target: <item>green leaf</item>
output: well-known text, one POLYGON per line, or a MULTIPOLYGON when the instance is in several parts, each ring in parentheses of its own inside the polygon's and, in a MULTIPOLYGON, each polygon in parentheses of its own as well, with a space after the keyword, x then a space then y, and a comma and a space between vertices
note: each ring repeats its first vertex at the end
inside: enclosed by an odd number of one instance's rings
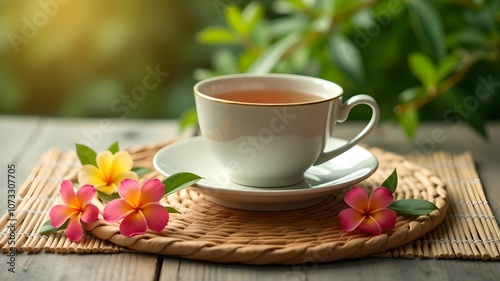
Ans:
POLYGON ((164 196, 167 196, 178 191, 182 189, 190 186, 194 184, 203 178, 195 174, 187 172, 182 172, 169 176, 161 182, 165 185, 165 189, 164 196))
POLYGON ((196 34, 196 40, 201 43, 208 44, 228 44, 237 43, 237 39, 231 31, 225 27, 213 26, 212 27, 208 27, 196 34))
POLYGON ((482 9, 468 9, 464 10, 464 18, 468 24, 468 26, 473 25, 478 28, 482 30, 486 33, 490 33, 495 29, 497 20, 495 14, 498 10, 496 12, 494 6, 497 1, 489 1, 491 6, 484 5, 482 9))
POLYGON ((254 62, 248 69, 247 72, 252 73, 269 73, 277 64, 281 59, 284 54, 296 43, 302 38, 299 32, 293 32, 288 35, 271 46, 258 58, 254 62))
POLYGON ((398 177, 396 169, 394 169, 394 170, 388 178, 380 185, 388 189, 393 193, 396 191, 398 184, 398 177))
POLYGON ((234 54, 230 50, 226 49, 223 49, 216 51, 213 57, 213 62, 214 70, 218 72, 218 73, 227 74, 238 73, 238 65, 237 60, 234 54))
POLYGON ((447 56, 446 56, 439 65, 437 71, 436 77, 436 81, 439 82, 446 78, 449 75, 455 71, 460 61, 460 58, 455 54, 451 54, 447 56))
POLYGON ((238 58, 238 63, 239 69, 240 69, 244 72, 246 72, 255 60, 257 59, 258 55, 257 55, 253 52, 245 52, 241 54, 240 54, 238 58))
POLYGON ((269 36, 273 38, 280 37, 293 32, 297 30, 301 30, 302 29, 309 24, 309 20, 305 17, 297 16, 292 17, 279 18, 272 21, 268 28, 269 36))
POLYGON ((335 0, 337 1, 332 1, 334 12, 335 10, 335 15, 337 15, 345 13, 349 11, 355 10, 358 5, 359 7, 359 5, 361 1, 345 0, 335 0))
POLYGON ((262 50, 263 50, 269 46, 270 42, 270 38, 269 25, 264 22, 260 22, 252 28, 250 35, 250 39, 257 48, 260 49, 258 52, 253 50, 254 49, 248 51, 252 51, 252 53, 257 54, 262 50))
POLYGON ((311 29, 313 32, 326 33, 330 30, 332 19, 331 15, 325 14, 323 15, 312 22, 311 23, 310 25, 311 29))
POLYGON ((118 141, 117 141, 113 143, 108 149, 112 154, 114 154, 119 151, 119 145, 118 141))
POLYGON ((152 170, 146 167, 134 167, 130 170, 134 172, 138 175, 139 178, 151 172, 152 170))
POLYGON ((100 200, 107 203, 120 198, 119 194, 118 193, 108 194, 104 193, 100 191, 97 191, 98 196, 100 200))
POLYGON ((227 23, 230 27, 232 29, 238 34, 239 34, 244 37, 248 35, 250 30, 249 30, 247 25, 243 19, 242 15, 241 10, 240 8, 234 5, 228 5, 225 10, 225 18, 227 23))
POLYGON ((191 107, 184 111, 183 113, 180 117, 180 130, 183 131, 187 128, 198 124, 197 112, 195 107, 191 107))
POLYGON ((264 9, 262 5, 260 3, 256 2, 251 2, 243 9, 242 16, 243 20, 246 24, 248 29, 251 30, 262 20, 264 13, 264 9))
POLYGON ((274 12, 278 14, 289 14, 306 9, 305 3, 304 2, 306 1, 296 0, 279 0, 272 3, 272 7, 274 12))
POLYGON ((420 87, 415 87, 409 88, 405 90, 398 95, 398 99, 399 103, 407 103, 412 101, 424 95, 425 95, 425 91, 423 87, 419 86, 420 87))
POLYGON ((406 0, 411 25, 417 39, 427 53, 432 56, 433 60, 439 63, 444 56, 446 51, 443 27, 441 20, 438 13, 434 7, 431 1, 425 0, 406 0))
POLYGON ((168 211, 166 212, 173 213, 180 213, 179 211, 172 207, 168 206, 167 206, 164 208, 168 211))
POLYGON ((400 125, 402 126, 408 138, 413 139, 415 135, 417 127, 418 127, 419 119, 418 112, 416 108, 412 106, 410 106, 405 109, 398 117, 400 125))
POLYGON ((418 199, 406 199, 402 200, 398 200, 393 202, 388 208, 392 209, 401 213, 409 215, 424 215, 438 209, 434 204, 426 200, 418 199))
POLYGON ((334 5, 331 0, 316 0, 314 4, 314 10, 323 15, 324 16, 329 16, 331 19, 334 11, 334 5))
POLYGON ((97 167, 96 158, 97 155, 95 151, 89 147, 85 145, 81 144, 76 144, 76 149, 77 155, 82 165, 84 165, 89 164, 97 167))
POLYGON ((409 66, 412 73, 427 87, 431 86, 436 84, 437 71, 433 63, 425 54, 421 53, 414 53, 409 56, 409 66))
POLYGON ((56 228, 53 227, 51 223, 51 220, 49 219, 43 224, 39 231, 40 234, 45 235, 57 232, 57 231, 66 229, 68 225, 69 221, 69 219, 62 225, 60 227, 56 228))
POLYGON ((356 47, 348 38, 344 37, 341 33, 337 32, 332 37, 331 35, 328 42, 329 44, 329 50, 332 57, 334 61, 341 71, 358 83, 364 83, 365 79, 364 69, 362 59, 358 49, 356 47))
POLYGON ((454 37, 455 42, 461 45, 470 46, 485 46, 488 44, 489 40, 487 36, 478 30, 473 28, 468 28, 458 32, 457 33, 454 37))

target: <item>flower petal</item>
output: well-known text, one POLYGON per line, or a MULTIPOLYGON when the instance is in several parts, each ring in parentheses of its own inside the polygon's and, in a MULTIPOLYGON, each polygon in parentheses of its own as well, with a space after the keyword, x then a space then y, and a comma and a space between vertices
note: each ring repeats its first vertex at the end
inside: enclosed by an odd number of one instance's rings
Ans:
POLYGON ((114 184, 116 183, 111 183, 109 184, 105 184, 98 186, 96 186, 96 189, 100 192, 110 195, 118 192, 118 185, 114 184))
POLYGON ((138 234, 142 234, 146 232, 147 228, 147 222, 143 215, 140 211, 136 212, 133 212, 126 216, 120 225, 120 233, 124 235, 129 237, 138 234))
POLYGON ((111 178, 113 178, 120 174, 121 174, 125 172, 130 171, 133 165, 133 161, 130 155, 127 151, 119 151, 113 155, 114 157, 110 171, 111 178))
POLYGON ((352 189, 347 192, 344 198, 345 202, 351 207, 363 213, 367 211, 368 209, 368 204, 369 200, 368 196, 366 192, 363 188, 356 186, 355 185, 352 189))
POLYGON ((388 230, 394 228, 397 219, 397 215, 395 211, 391 209, 380 209, 370 214, 372 218, 379 224, 382 229, 382 231, 388 230))
POLYGON ((141 187, 138 181, 137 180, 129 179, 124 179, 120 184, 119 189, 118 187, 118 192, 121 198, 122 198, 128 202, 134 207, 138 207, 140 197, 141 187))
POLYGON ((131 179, 138 180, 138 177, 136 173, 131 171, 127 171, 117 175, 113 178, 113 184, 116 184, 114 185, 119 186, 121 182, 125 179, 131 179))
POLYGON ((105 178, 102 172, 96 167, 92 165, 82 165, 78 174, 78 182, 81 184, 90 184, 96 186, 100 186, 105 185, 107 184, 105 180, 105 178))
POLYGON ((83 235, 83 231, 79 216, 72 216, 74 217, 70 218, 68 226, 66 230, 66 235, 70 240, 74 242, 78 242, 81 238, 83 235))
POLYGON ((369 204, 368 209, 369 212, 377 210, 387 208, 394 201, 394 197, 390 190, 384 187, 380 187, 373 190, 369 200, 369 204))
POLYGON ((370 234, 373 235, 378 235, 382 233, 382 229, 378 223, 379 222, 375 221, 372 217, 368 217, 364 219, 358 227, 359 230, 370 234))
POLYGON ((347 231, 345 232, 350 232, 354 230, 362 223, 365 218, 363 214, 356 210, 351 208, 349 208, 342 210, 338 215, 341 224, 342 230, 347 231))
POLYGON ((110 176, 112 169, 113 163, 115 158, 113 154, 109 151, 107 150, 97 154, 96 159, 97 166, 104 176, 104 181, 108 182, 110 178, 109 176, 110 176))
POLYGON ((67 180, 63 180, 61 184, 60 192, 61 196, 62 199, 65 204, 65 205, 77 208, 78 207, 79 207, 78 201, 74 191, 73 185, 72 185, 71 181, 67 180))
POLYGON ((81 219, 81 221, 88 223, 96 221, 98 218, 99 210, 95 205, 91 204, 86 204, 84 208, 83 209, 80 219, 81 219))
POLYGON ((131 213, 135 211, 133 207, 126 201, 123 199, 116 199, 106 204, 103 211, 103 216, 104 220, 112 223, 117 221, 131 213))
POLYGON ((147 222, 147 226, 151 229, 155 231, 162 231, 168 223, 169 218, 169 214, 167 210, 161 204, 157 203, 150 203, 142 207, 141 210, 147 222))
POLYGON ((66 222, 68 218, 76 216, 79 212, 79 210, 65 205, 57 205, 52 207, 49 213, 50 220, 53 227, 57 228, 61 226, 66 222))
POLYGON ((165 193, 165 189, 164 186, 159 179, 150 179, 144 183, 141 189, 139 204, 141 206, 151 202, 159 202, 165 193))
POLYGON ((79 206, 84 206, 89 202, 91 201, 94 196, 96 192, 94 186, 88 184, 81 187, 78 190, 76 194, 77 199, 79 203, 79 206))

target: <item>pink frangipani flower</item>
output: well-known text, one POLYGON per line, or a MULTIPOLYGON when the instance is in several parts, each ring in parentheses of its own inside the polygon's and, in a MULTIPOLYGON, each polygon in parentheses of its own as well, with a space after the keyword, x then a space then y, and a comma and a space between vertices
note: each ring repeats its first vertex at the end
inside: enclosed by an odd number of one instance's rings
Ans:
POLYGON ((123 218, 123 220, 120 224, 120 233, 126 236, 131 236, 145 233, 148 228, 155 231, 160 231, 164 229, 168 222, 169 218, 169 213, 159 202, 164 194, 164 186, 159 179, 151 179, 145 182, 141 187, 138 181, 133 179, 125 179, 119 184, 118 193, 121 198, 109 202, 105 207, 103 213, 104 220, 111 222, 115 222, 123 218))
POLYGON ((60 194, 64 204, 55 206, 50 210, 49 215, 52 226, 56 228, 60 227, 69 219, 68 225, 66 229, 66 235, 71 241, 78 242, 83 235, 83 231, 81 221, 88 223, 96 221, 98 218, 99 211, 97 207, 90 203, 96 192, 95 188, 90 185, 84 185, 75 193, 71 181, 65 179, 61 184, 60 194))
POLYGON ((351 207, 341 211, 338 216, 343 230, 347 232, 350 232, 356 229, 374 235, 380 234, 386 230, 392 229, 395 225, 397 217, 396 212, 388 207, 394 201, 394 197, 389 189, 382 187, 374 189, 369 197, 364 189, 355 185, 352 189, 347 192, 344 198, 345 202, 351 207))

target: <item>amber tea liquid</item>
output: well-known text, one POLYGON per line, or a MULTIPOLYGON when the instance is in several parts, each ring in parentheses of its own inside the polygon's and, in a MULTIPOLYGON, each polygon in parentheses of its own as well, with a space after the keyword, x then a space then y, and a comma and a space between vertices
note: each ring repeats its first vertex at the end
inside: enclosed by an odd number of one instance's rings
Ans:
POLYGON ((238 91, 221 93, 213 96, 219 99, 230 101, 247 103, 270 104, 280 104, 303 103, 319 101, 324 100, 324 97, 316 94, 302 92, 298 92, 285 90, 242 90, 238 91))

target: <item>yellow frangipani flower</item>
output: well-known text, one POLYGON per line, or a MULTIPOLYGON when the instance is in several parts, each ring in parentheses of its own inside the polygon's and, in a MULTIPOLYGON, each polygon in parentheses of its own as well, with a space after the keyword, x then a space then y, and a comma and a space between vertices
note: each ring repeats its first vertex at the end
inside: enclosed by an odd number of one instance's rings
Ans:
POLYGON ((80 185, 89 184, 94 186, 99 191, 109 195, 117 192, 121 181, 127 178, 138 180, 137 174, 131 170, 134 162, 128 152, 124 151, 119 151, 113 154, 109 151, 104 151, 96 155, 96 160, 97 166, 87 164, 82 166, 78 174, 78 180, 80 185))

